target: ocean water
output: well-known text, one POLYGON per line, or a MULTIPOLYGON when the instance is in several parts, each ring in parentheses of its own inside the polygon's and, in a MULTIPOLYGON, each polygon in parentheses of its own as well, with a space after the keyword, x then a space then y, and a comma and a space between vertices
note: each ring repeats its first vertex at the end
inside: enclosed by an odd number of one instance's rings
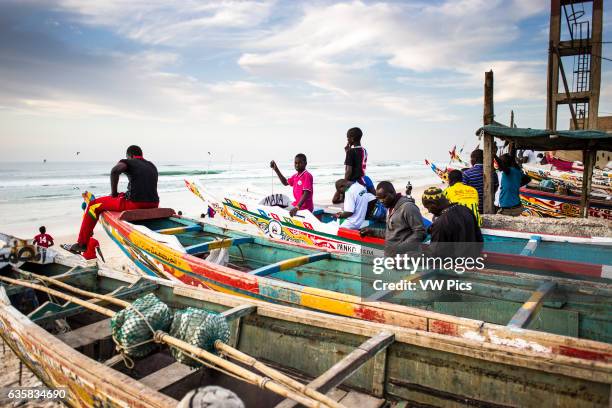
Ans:
MULTIPOLYGON (((76 233, 82 212, 81 207, 82 200, 81 195, 84 191, 89 191, 98 196, 110 194, 110 170, 115 162, 74 162, 21 163, 0 162, 0 231, 26 237, 35 233, 40 225, 45 225, 56 234, 76 233)), ((199 215, 203 210, 202 203, 187 190, 184 183, 184 178, 197 179, 206 188, 219 195, 247 189, 263 195, 281 192, 291 195, 291 188, 282 186, 269 167, 269 162, 199 163, 188 162, 180 163, 163 163, 156 163, 159 173, 158 191, 160 196, 160 205, 182 210, 186 214, 199 215)), ((401 192, 408 180, 416 187, 439 182, 431 170, 421 162, 407 161, 383 161, 369 163, 367 173, 374 181, 391 180, 401 192)), ((333 194, 333 182, 344 175, 344 166, 340 163, 309 163, 308 170, 315 176, 314 195, 315 203, 329 203, 333 194)), ((286 177, 294 173, 292 162, 277 162, 286 177)), ((127 185, 127 177, 121 176, 119 190, 124 191, 127 185)))

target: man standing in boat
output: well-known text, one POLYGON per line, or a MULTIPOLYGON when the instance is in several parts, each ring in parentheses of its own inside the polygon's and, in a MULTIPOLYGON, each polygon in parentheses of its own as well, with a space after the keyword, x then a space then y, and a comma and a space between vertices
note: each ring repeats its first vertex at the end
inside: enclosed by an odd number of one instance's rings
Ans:
POLYGON ((364 228, 360 230, 361 236, 374 236, 385 239, 385 246, 384 253, 385 257, 393 257, 398 254, 406 254, 418 250, 426 234, 421 214, 412 197, 403 196, 399 193, 397 193, 392 183, 388 181, 382 181, 377 185, 376 192, 376 197, 388 209, 387 213, 386 226, 384 231, 370 228, 364 228))
POLYGON ((307 210, 312 212, 314 210, 313 195, 313 175, 306 170, 307 162, 306 154, 300 153, 294 157, 294 166, 296 173, 288 179, 284 177, 274 160, 270 161, 270 166, 276 173, 279 179, 284 186, 288 185, 293 187, 294 202, 292 203, 292 207, 289 211, 291 216, 295 216, 298 210, 307 210))
POLYGON ((357 182, 366 187, 366 188, 371 194, 375 195, 374 186, 371 179, 365 175, 368 156, 367 151, 361 144, 363 133, 360 128, 356 127, 347 130, 347 144, 345 148, 346 155, 344 165, 345 163, 345 175, 344 179, 351 182, 357 182))
POLYGON ((482 226, 482 219, 479 212, 479 199, 477 190, 470 186, 465 185, 462 181, 462 173, 458 170, 453 170, 448 173, 448 178, 449 186, 443 192, 450 202, 463 205, 470 209, 477 221, 478 226, 482 226))
POLYGON ((479 149, 475 149, 470 156, 470 160, 472 167, 463 171, 463 183, 468 186, 475 188, 478 195, 478 209, 479 213, 483 213, 483 150, 479 149))
POLYGON ((136 209, 158 208, 159 204, 159 197, 157 192, 158 172, 154 164, 144 159, 142 150, 139 146, 133 145, 128 147, 126 154, 126 159, 122 159, 112 168, 110 177, 111 195, 97 198, 89 202, 84 214, 77 242, 67 248, 70 252, 81 253, 85 251, 100 214, 105 211, 122 211, 136 209), (126 193, 118 193, 119 176, 123 173, 127 175, 129 181, 126 193))

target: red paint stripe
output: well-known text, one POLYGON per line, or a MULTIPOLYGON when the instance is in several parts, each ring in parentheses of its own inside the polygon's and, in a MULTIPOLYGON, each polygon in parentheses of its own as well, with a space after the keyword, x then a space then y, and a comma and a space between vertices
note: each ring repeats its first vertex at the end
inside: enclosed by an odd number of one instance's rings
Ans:
POLYGON ((607 362, 612 361, 612 354, 586 350, 565 346, 559 346, 555 348, 556 353, 565 356, 588 360, 596 361, 600 361, 607 362))
POLYGON ((383 247, 385 243, 384 239, 373 237, 361 237, 359 231, 355 230, 351 230, 343 228, 339 228, 337 234, 339 237, 353 240, 366 243, 374 244, 383 247))
POLYGON ((510 254, 505 254, 494 252, 483 252, 486 256, 486 264, 499 264, 512 266, 516 267, 533 269, 543 271, 557 272, 575 275, 594 277, 598 278, 602 276, 602 265, 593 264, 573 261, 559 260, 529 256, 522 256, 510 254))
POLYGON ((358 306, 354 308, 355 313, 355 317, 366 320, 371 321, 382 323, 387 323, 384 312, 371 307, 365 306, 358 306))
POLYGON ((449 322, 438 320, 433 320, 433 319, 429 321, 429 329, 428 331, 440 334, 454 336, 458 336, 458 328, 457 324, 449 322))

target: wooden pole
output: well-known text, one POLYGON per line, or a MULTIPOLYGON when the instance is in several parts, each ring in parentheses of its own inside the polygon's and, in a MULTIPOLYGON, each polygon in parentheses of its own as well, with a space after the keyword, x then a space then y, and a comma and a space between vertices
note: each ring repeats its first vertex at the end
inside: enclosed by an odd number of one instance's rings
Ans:
POLYGON ((590 90, 588 119, 588 126, 584 126, 585 129, 598 129, 598 114, 601 82, 602 42, 603 0, 594 0, 592 7, 592 31, 590 41, 591 49, 590 72, 589 78, 590 82, 589 90, 590 90))
POLYGON ((590 196, 591 184, 593 172, 594 165, 596 160, 596 150, 584 150, 583 153, 583 168, 584 166, 582 181, 582 187, 580 205, 580 211, 581 217, 586 218, 588 217, 589 200, 590 196))
MULTIPOLYGON (((155 341, 173 346, 187 353, 203 359, 254 384, 258 384, 261 388, 265 388, 286 398, 289 398, 307 407, 314 408, 318 408, 328 406, 328 404, 312 400, 311 398, 300 395, 282 385, 267 379, 213 354, 160 331, 155 332, 155 341)), ((0 276, 0 280, 5 282, 35 289, 69 301, 112 318, 117 313, 112 310, 98 306, 90 302, 41 285, 2 276, 0 276)), ((84 294, 104 296, 79 289, 63 283, 70 290, 75 292, 78 291, 84 294)), ((338 408, 342 408, 342 405, 336 403, 331 407, 338 408)))
POLYGON ((554 52, 560 40, 561 22, 561 9, 560 0, 552 0, 551 4, 549 30, 548 70, 547 77, 547 101, 546 128, 550 130, 557 130, 557 109, 558 111, 557 99, 559 75, 559 70, 558 59, 554 52))
MULTIPOLYGON (((494 213, 494 181, 493 177, 495 177, 493 166, 494 153, 494 138, 485 133, 483 143, 483 211, 486 215, 494 213)), ((494 114, 493 93, 493 72, 492 70, 485 73, 484 96, 483 125, 489 125, 493 123, 494 114)))

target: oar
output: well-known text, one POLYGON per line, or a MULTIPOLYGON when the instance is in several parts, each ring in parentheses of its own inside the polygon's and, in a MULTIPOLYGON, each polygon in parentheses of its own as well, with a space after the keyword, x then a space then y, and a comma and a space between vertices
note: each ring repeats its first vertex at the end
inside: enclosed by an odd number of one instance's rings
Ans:
MULTIPOLYGON (((192 345, 161 331, 157 331, 154 335, 154 341, 164 343, 201 358, 211 363, 216 365, 229 372, 236 375, 249 382, 258 385, 282 396, 293 400, 307 407, 318 408, 328 405, 296 393, 292 390, 280 384, 273 382, 269 379, 258 375, 242 367, 197 347, 192 345)), ((111 318, 115 316, 116 312, 81 299, 44 286, 2 276, 0 276, 0 280, 5 282, 30 288, 45 292, 92 310, 111 318)), ((87 292, 77 288, 73 288, 83 292, 87 292)), ((94 294, 98 296, 106 296, 104 295, 94 294)))
MULTIPOLYGON (((319 401, 334 408, 341 408, 342 405, 330 398, 314 389, 308 387, 275 369, 240 351, 220 341, 216 341, 214 345, 216 349, 233 358, 260 371, 261 373, 282 383, 296 390, 317 401, 319 401)), ((81 295, 106 301, 124 308, 130 307, 131 303, 111 296, 98 294, 75 287, 59 280, 53 278, 24 271, 20 269, 15 269, 20 273, 26 277, 30 277, 56 285, 81 295)))

